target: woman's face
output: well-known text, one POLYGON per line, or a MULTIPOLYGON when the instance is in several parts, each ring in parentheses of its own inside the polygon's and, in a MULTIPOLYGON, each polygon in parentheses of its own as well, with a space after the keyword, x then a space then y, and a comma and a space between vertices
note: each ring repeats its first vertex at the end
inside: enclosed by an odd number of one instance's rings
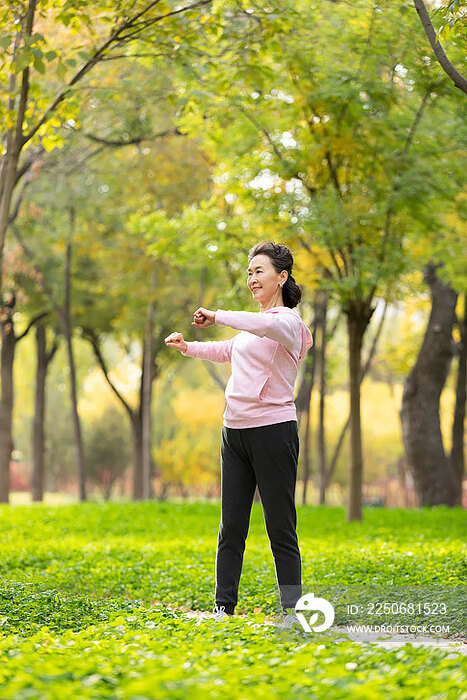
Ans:
POLYGON ((282 290, 279 284, 284 284, 287 277, 287 271, 276 272, 269 256, 264 254, 258 254, 252 258, 248 268, 248 275, 247 284, 252 293, 254 299, 258 301, 262 306, 267 303, 272 299, 277 300, 282 298, 282 290))

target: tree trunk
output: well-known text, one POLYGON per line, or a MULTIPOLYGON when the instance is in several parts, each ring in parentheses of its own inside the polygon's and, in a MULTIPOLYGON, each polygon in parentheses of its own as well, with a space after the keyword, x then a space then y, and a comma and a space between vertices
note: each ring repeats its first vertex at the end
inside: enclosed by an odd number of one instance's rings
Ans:
POLYGON ((410 502, 407 479, 408 475, 406 465, 406 459, 405 454, 398 459, 397 464, 398 475, 400 487, 401 491, 403 495, 403 507, 407 508, 411 506, 410 502))
MULTIPOLYGON (((76 454, 77 466, 77 472, 80 498, 81 502, 86 500, 85 472, 84 453, 81 427, 78 409, 78 404, 76 378, 76 373, 72 341, 71 304, 71 261, 72 251, 71 234, 66 249, 65 288, 65 300, 63 314, 63 325, 66 342, 70 375, 70 390, 76 454)), ((71 229, 73 229, 74 213, 73 209, 70 209, 70 219, 71 229)))
MULTIPOLYGON (((145 385, 145 371, 146 363, 145 359, 146 347, 145 341, 143 339, 143 349, 142 372, 139 393, 139 405, 137 410, 133 409, 119 391, 110 378, 108 369, 99 344, 99 339, 91 329, 86 329, 85 336, 91 343, 98 362, 104 374, 106 380, 115 395, 122 404, 128 415, 131 423, 133 443, 133 471, 132 496, 134 500, 140 500, 144 497, 143 488, 143 387, 145 385)), ((151 390, 149 396, 149 407, 151 402, 152 390, 152 384, 155 374, 155 363, 151 360, 151 390)))
POLYGON ((10 461, 13 448, 12 421, 14 398, 13 368, 16 340, 14 331, 15 295, 11 294, 2 306, 1 329, 2 340, 1 355, 1 387, 0 410, 0 502, 9 504, 10 478, 10 461))
MULTIPOLYGON (((311 399, 314 382, 316 359, 316 351, 307 355, 305 361, 305 369, 302 384, 297 399, 297 409, 299 413, 299 422, 301 426, 302 420, 305 420, 305 429, 303 451, 303 477, 302 504, 306 504, 308 485, 311 473, 312 455, 312 432, 310 428, 311 399)), ((313 331, 313 338, 316 338, 316 322, 313 331)))
POLYGON ((109 478, 108 482, 104 483, 103 490, 103 496, 105 501, 109 501, 111 497, 112 491, 113 490, 116 479, 109 476, 109 478))
POLYGON ((362 519, 362 497, 363 465, 361 419, 361 397, 360 393, 361 379, 361 353, 364 334, 374 309, 357 300, 351 300, 345 310, 347 317, 349 352, 350 417, 350 464, 349 501, 347 517, 348 522, 362 519))
POLYGON ((169 487, 169 484, 161 479, 160 487, 159 492, 156 498, 160 501, 164 501, 167 499, 167 495, 169 487))
POLYGON ((418 497, 421 506, 445 505, 452 506, 458 502, 458 483, 450 460, 445 453, 440 423, 439 406, 440 396, 447 378, 453 354, 452 343, 452 330, 455 319, 455 312, 457 293, 437 277, 436 269, 442 265, 430 262, 425 267, 424 278, 430 288, 432 303, 432 307, 425 335, 415 365, 405 381, 400 414, 404 444, 418 497))
POLYGON ((36 331, 37 364, 36 369, 36 379, 35 408, 33 426, 33 462, 32 485, 32 501, 42 501, 44 489, 44 453, 45 449, 44 426, 46 398, 46 380, 49 365, 58 347, 56 339, 51 350, 48 354, 46 348, 46 328, 42 325, 38 325, 36 331))
MULTIPOLYGON (((344 442, 345 436, 350 425, 350 411, 346 421, 342 429, 335 447, 334 452, 329 467, 326 472, 324 487, 324 496, 326 490, 330 483, 336 468, 339 455, 344 442)), ((387 305, 387 301, 385 301, 384 309, 367 358, 364 365, 361 370, 360 375, 360 384, 362 384, 364 378, 370 370, 375 355, 378 342, 382 332, 388 306, 387 305)), ((337 319, 333 327, 337 329, 337 319)), ((334 332, 332 332, 329 337, 333 337, 334 332)))
POLYGON ((308 484, 311 472, 311 457, 312 451, 311 447, 312 432, 310 428, 311 397, 314 384, 316 357, 315 344, 318 313, 317 309, 318 303, 316 302, 314 308, 314 321, 312 333, 314 341, 313 348, 310 350, 305 358, 305 367, 302 379, 296 400, 296 404, 299 430, 303 421, 305 421, 305 431, 303 437, 303 448, 301 447, 302 454, 303 474, 302 505, 306 504, 308 484))
MULTIPOLYGON (((151 339, 148 351, 147 336, 143 340, 143 347, 142 370, 139 394, 140 398, 138 410, 134 414, 133 418, 134 452, 133 496, 135 500, 153 497, 151 480, 152 474, 151 443, 151 419, 152 387, 155 374, 155 366, 152 348, 153 344, 151 339), (148 422, 146 429, 144 422, 146 418, 148 422), (136 440, 139 440, 139 445, 136 445, 136 440), (146 458, 146 466, 144 461, 146 458)), ((153 320, 150 325, 152 334, 153 320)))
POLYGON ((153 343, 153 337, 155 310, 153 295, 155 289, 157 285, 157 270, 153 269, 150 292, 151 298, 148 305, 147 314, 145 336, 143 351, 143 369, 141 383, 142 434, 142 497, 145 499, 150 499, 152 494, 151 481, 152 462, 151 455, 151 419, 152 385, 153 343))
POLYGON ((142 440, 142 418, 141 403, 139 411, 135 412, 132 418, 133 446, 133 500, 141 500, 143 497, 143 463, 142 440))
POLYGON ((46 354, 46 331, 44 325, 39 325, 36 330, 36 340, 37 356, 36 379, 35 408, 33 426, 33 462, 32 485, 32 497, 33 501, 43 501, 44 467, 44 426, 45 404, 45 391, 47 367, 46 354))
POLYGON ((464 456, 464 426, 466 409, 467 349, 467 292, 464 295, 464 317, 463 321, 458 322, 459 329, 461 337, 458 355, 458 368, 456 390, 456 400, 452 432, 452 440, 451 463, 454 471, 456 482, 456 505, 462 505, 462 486, 465 469, 464 456))
POLYGON ((325 501, 326 479, 326 455, 325 432, 325 411, 326 389, 326 341, 327 301, 327 295, 325 294, 321 305, 320 312, 321 346, 319 356, 319 371, 320 393, 319 410, 318 433, 318 450, 319 484, 319 503, 323 505, 325 501))
POLYGON ((311 455, 311 439, 312 437, 310 429, 310 405, 304 410, 303 414, 305 418, 305 428, 303 452, 303 477, 302 500, 302 504, 306 506, 307 500, 307 490, 310 477, 311 455))
MULTIPOLYGON (((15 122, 7 131, 2 140, 4 154, 0 162, 0 296, 2 300, 1 337, 2 335, 1 363, 2 393, 0 403, 0 502, 9 503, 10 477, 10 461, 13 448, 12 425, 13 401, 13 363, 16 342, 12 317, 8 318, 8 311, 3 304, 3 264, 6 235, 10 220, 10 212, 14 189, 17 182, 18 166, 22 145, 24 116, 26 111, 29 88, 29 66, 21 72, 21 88, 19 96, 16 95, 16 82, 18 78, 14 70, 10 70, 8 82, 9 97, 6 107, 13 112, 16 108, 15 122), (7 362, 4 370, 2 361, 7 362)), ((16 59, 21 43, 31 36, 33 28, 36 0, 29 0, 27 9, 24 15, 22 30, 16 36, 13 51, 12 64, 16 59)))
POLYGON ((3 276, 2 272, 3 266, 3 257, 6 234, 9 222, 9 217, 11 204, 16 178, 19 157, 19 153, 14 140, 13 134, 9 133, 7 138, 9 145, 8 150, 4 157, 2 166, 0 172, 0 294, 3 287, 3 276))

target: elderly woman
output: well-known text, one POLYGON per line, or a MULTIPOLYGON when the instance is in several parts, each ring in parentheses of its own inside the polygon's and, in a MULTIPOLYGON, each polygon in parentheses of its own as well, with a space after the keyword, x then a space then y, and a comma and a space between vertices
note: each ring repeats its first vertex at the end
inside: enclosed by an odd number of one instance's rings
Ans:
POLYGON ((259 312, 196 309, 192 325, 202 329, 214 324, 230 327, 242 331, 226 341, 186 342, 180 332, 174 332, 165 339, 166 345, 179 350, 183 355, 218 362, 232 362, 232 372, 225 391, 226 405, 223 417, 221 448, 221 518, 218 536, 216 562, 215 617, 221 620, 233 614, 238 601, 238 590, 255 489, 258 484, 266 527, 274 560, 282 608, 287 613, 302 595, 301 580, 301 559, 296 530, 295 492, 299 446, 294 390, 299 360, 303 358, 313 343, 311 332, 295 309, 301 298, 301 292, 292 275, 293 257, 287 246, 268 242, 256 244, 249 252, 247 285, 260 308, 259 312))

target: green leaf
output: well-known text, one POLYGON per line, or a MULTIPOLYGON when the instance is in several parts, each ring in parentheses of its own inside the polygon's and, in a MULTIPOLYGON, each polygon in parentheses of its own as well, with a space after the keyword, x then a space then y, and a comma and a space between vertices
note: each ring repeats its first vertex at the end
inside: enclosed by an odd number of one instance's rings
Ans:
POLYGON ((73 17, 71 14, 65 13, 61 13, 63 14, 59 15, 59 18, 65 26, 68 26, 71 21, 73 17))
POLYGON ((0 48, 5 48, 5 49, 9 47, 11 43, 11 37, 7 36, 3 36, 1 37, 0 38, 0 48))
POLYGON ((16 59, 15 64, 15 73, 19 73, 29 66, 32 61, 32 55, 28 50, 19 54, 16 59))
POLYGON ((57 76, 61 79, 63 79, 65 77, 66 73, 66 67, 62 61, 60 60, 57 66, 56 73, 57 71, 57 76))
POLYGON ((40 57, 36 56, 34 56, 34 66, 35 68, 39 73, 44 74, 46 70, 45 64, 44 63, 40 57))

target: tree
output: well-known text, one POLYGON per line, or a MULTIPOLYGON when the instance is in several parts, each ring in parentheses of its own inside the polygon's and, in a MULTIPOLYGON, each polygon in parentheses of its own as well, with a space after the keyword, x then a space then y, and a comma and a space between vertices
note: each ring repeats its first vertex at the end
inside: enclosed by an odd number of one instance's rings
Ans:
MULTIPOLYGON (((442 263, 435 264, 431 263, 425 267, 424 279, 429 286, 432 300, 432 308, 425 335, 415 364, 405 382, 401 413, 404 443, 413 473, 417 492, 422 506, 445 504, 451 506, 461 503, 462 489, 463 463, 455 463, 453 458, 455 453, 456 440, 454 435, 451 457, 445 454, 440 426, 439 407, 439 399, 445 383, 454 353, 454 347, 452 339, 452 329, 456 319, 455 310, 458 295, 449 284, 444 283, 437 274, 437 268, 441 267, 442 263)), ((463 418, 465 414, 465 384, 460 408, 464 410, 460 423, 460 438, 463 443, 463 418)), ((460 364, 459 375, 465 378, 465 354, 464 367, 460 364)))
MULTIPOLYGON (((97 361, 131 421, 134 453, 133 490, 135 498, 148 497, 150 480, 149 468, 151 449, 148 427, 143 439, 143 428, 151 409, 151 387, 158 370, 156 358, 171 327, 173 313, 165 313, 172 303, 180 303, 180 294, 185 288, 169 270, 161 276, 159 282, 154 278, 155 262, 145 254, 147 244, 144 236, 134 235, 127 230, 125 219, 142 206, 150 210, 163 205, 170 211, 181 207, 180 196, 184 197, 184 204, 201 196, 208 185, 208 169, 203 162, 195 143, 181 138, 171 124, 174 109, 167 97, 171 94, 170 76, 165 72, 158 81, 147 67, 135 64, 131 72, 116 71, 110 84, 125 84, 127 88, 116 100, 108 98, 113 93, 108 84, 99 86, 99 100, 94 92, 93 100, 99 103, 99 112, 93 116, 91 109, 79 127, 72 130, 59 152, 45 155, 42 161, 42 176, 31 183, 15 231, 26 255, 36 266, 43 292, 54 309, 70 347, 72 334, 80 334, 91 342, 97 361), (119 390, 112 378, 111 362, 106 359, 106 338, 116 341, 132 355, 137 344, 142 350, 140 390, 135 397, 119 390), (74 296, 69 314, 64 311, 69 306, 56 271, 65 267, 63 252, 68 263, 67 289, 74 280, 67 297, 74 296), (73 212, 73 244, 68 234, 70 205, 73 212), (69 258, 72 249, 74 254, 72 271, 69 258), (144 450, 146 455, 146 470, 142 467, 144 450)), ((181 302, 185 309, 191 298, 187 296, 181 302)), ((77 405, 76 399, 73 403, 76 425, 77 405)))
MULTIPOLYGON (((31 320, 24 331, 17 336, 15 329, 14 317, 16 305, 16 295, 13 291, 4 295, 3 304, 3 311, 1 319, 1 337, 2 341, 1 352, 1 382, 0 415, 1 422, 0 429, 0 459, 5 462, 8 457, 8 468, 11 453, 13 449, 12 432, 12 424, 14 399, 13 380, 13 370, 15 351, 18 342, 26 336, 35 323, 39 322, 48 312, 43 312, 31 320)), ((0 472, 0 502, 8 502, 8 495, 10 486, 9 468, 0 472), (1 496, 6 493, 6 497, 1 496)))
MULTIPOLYGON (((23 0, 15 3, 9 3, 0 9, 0 23, 3 29, 0 42, 3 53, 0 69, 0 80, 6 87, 6 102, 0 106, 0 118, 4 133, 2 158, 0 165, 0 295, 1 315, 8 315, 8 306, 3 307, 3 261, 6 233, 12 218, 16 218, 17 212, 12 213, 13 193, 24 179, 27 186, 31 170, 41 155, 61 144, 60 127, 73 124, 79 102, 74 88, 99 64, 112 58, 122 58, 131 54, 129 47, 143 36, 146 41, 158 43, 161 52, 170 54, 177 45, 177 37, 190 31, 190 12, 210 4, 211 0, 203 0, 181 7, 167 0, 137 0, 130 5, 105 1, 94 3, 72 0, 66 3, 37 0, 23 0), (87 34, 88 42, 83 47, 82 34, 87 34), (62 50, 52 46, 52 42, 63 45, 62 50), (52 76, 50 68, 55 65, 56 70, 52 76), (116 56, 116 49, 123 51, 116 56)), ((9 394, 0 405, 0 424, 4 426, 5 438, 1 437, 0 472, 0 500, 8 501, 8 472, 11 447, 11 422, 8 415, 10 400, 9 394)), ((84 479, 81 475, 81 493, 84 498, 84 479)), ((82 464, 82 450, 78 449, 80 463, 82 464)), ((78 444, 80 431, 76 425, 78 444)), ((2 358, 10 355, 2 351, 2 358)), ((200 18, 199 12, 193 17, 200 18)))
POLYGON ((54 133, 56 127, 71 119, 76 103, 75 87, 100 63, 114 57, 117 49, 123 50, 123 56, 129 55, 128 46, 144 36, 146 41, 156 38, 161 42, 169 38, 175 28, 173 22, 169 29, 158 30, 166 20, 177 16, 176 30, 182 32, 185 28, 180 16, 202 6, 209 5, 212 0, 202 0, 180 7, 172 7, 167 0, 141 0, 131 3, 129 9, 120 3, 110 3, 106 0, 94 3, 72 0, 64 5, 58 2, 51 3, 39 0, 23 0, 16 3, 4 5, 0 15, 1 25, 4 29, 0 45, 5 51, 1 68, 4 74, 2 83, 7 85, 7 103, 3 107, 1 115, 4 129, 4 152, 0 172, 0 290, 3 252, 13 193, 18 184, 32 166, 38 154, 57 146, 60 140, 54 133), (73 37, 75 43, 59 52, 50 46, 60 31, 66 38, 73 37), (88 32, 89 45, 78 44, 81 31, 88 32), (50 80, 50 66, 55 65, 58 80, 50 80), (73 75, 63 82, 69 68, 75 69, 73 75), (56 91, 50 102, 46 89, 56 91), (45 30, 46 34, 36 31, 37 27, 45 30), (91 7, 93 12, 92 19, 89 15, 91 7), (23 153, 23 163, 19 165, 23 153))
MULTIPOLYGON (((243 216, 244 227, 254 218, 256 231, 272 230, 306 250, 311 279, 321 276, 320 285, 341 308, 347 319, 349 371, 351 461, 348 519, 360 519, 363 468, 360 393, 362 374, 362 342, 375 308, 375 296, 389 302, 398 296, 398 282, 414 262, 406 251, 409 238, 437 224, 436 209, 454 200, 463 182, 453 141, 463 126, 455 95, 433 68, 427 70, 422 52, 413 45, 414 20, 400 6, 360 2, 350 10, 345 3, 326 3, 318 7, 300 3, 282 12, 279 30, 273 38, 264 30, 261 44, 252 42, 245 53, 237 54, 235 42, 225 37, 217 64, 213 61, 202 71, 202 93, 192 90, 180 126, 182 131, 205 134, 209 155, 224 166, 217 171, 221 193, 232 199, 235 213, 243 216), (446 112, 452 111, 452 118, 446 121, 446 112), (392 28, 401 27, 396 37, 392 28), (332 41, 338 32, 339 42, 332 41)), ((229 217, 224 232, 227 240, 236 230, 229 217)))

